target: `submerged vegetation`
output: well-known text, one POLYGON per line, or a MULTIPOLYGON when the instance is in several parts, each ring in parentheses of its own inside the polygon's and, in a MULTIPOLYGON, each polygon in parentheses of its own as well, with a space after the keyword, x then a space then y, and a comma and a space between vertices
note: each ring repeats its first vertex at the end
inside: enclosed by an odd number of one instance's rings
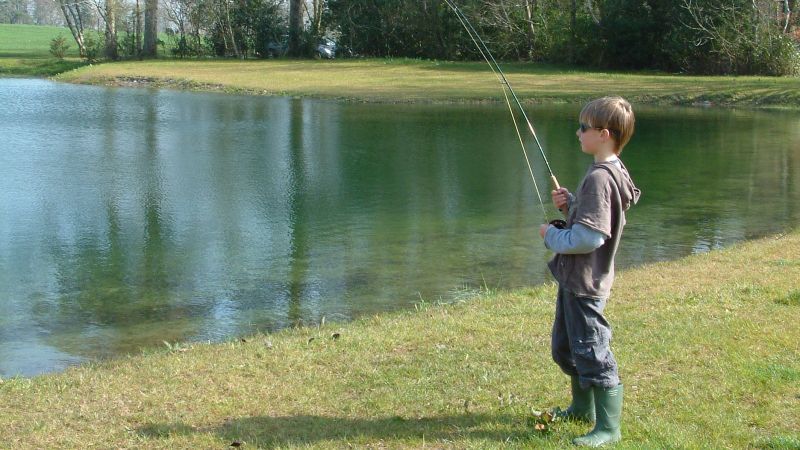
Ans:
MULTIPOLYGON (((415 311, 366 318, 347 324, 324 324, 251 337, 221 344, 173 343, 138 356, 70 369, 61 374, 4 380, 0 385, 0 441, 13 448, 85 447, 222 448, 234 444, 250 447, 341 448, 350 446, 377 448, 523 448, 562 448, 588 426, 572 423, 543 423, 540 412, 568 401, 568 380, 549 359, 549 329, 553 313, 553 285, 506 292, 481 291, 473 300, 437 305, 420 301, 415 311)), ((608 310, 614 326, 614 347, 626 388, 621 448, 799 448, 800 417, 787 412, 800 410, 800 333, 796 282, 800 277, 800 232, 792 232, 674 261, 650 265, 620 273, 608 310)))

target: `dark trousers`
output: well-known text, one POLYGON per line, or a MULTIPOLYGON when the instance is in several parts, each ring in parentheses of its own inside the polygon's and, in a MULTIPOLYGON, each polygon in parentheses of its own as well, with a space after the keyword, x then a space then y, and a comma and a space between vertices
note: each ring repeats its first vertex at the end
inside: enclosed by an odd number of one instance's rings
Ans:
POLYGON ((606 388, 615 387, 620 383, 616 361, 610 349, 611 327, 603 315, 607 299, 595 299, 576 296, 565 289, 559 287, 551 343, 553 359, 567 375, 579 377, 581 388, 596 386, 606 388))

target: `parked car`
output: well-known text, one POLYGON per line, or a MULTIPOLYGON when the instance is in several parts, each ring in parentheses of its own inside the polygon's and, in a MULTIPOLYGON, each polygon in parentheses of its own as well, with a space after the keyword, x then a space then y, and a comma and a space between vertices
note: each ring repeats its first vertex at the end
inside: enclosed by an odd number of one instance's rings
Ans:
POLYGON ((334 59, 336 54, 337 47, 335 41, 329 38, 325 38, 316 46, 316 53, 318 57, 325 59, 334 59))

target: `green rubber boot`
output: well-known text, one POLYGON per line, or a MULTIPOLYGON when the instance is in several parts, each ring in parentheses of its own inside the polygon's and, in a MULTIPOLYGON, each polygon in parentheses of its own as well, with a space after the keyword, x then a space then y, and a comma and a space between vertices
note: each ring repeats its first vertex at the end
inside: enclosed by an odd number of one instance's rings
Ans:
POLYGON ((574 376, 571 379, 572 402, 569 407, 563 411, 557 411, 555 416, 567 420, 573 420, 589 422, 594 422, 596 417, 594 396, 591 387, 584 389, 580 386, 578 377, 574 376))
POLYGON ((620 425, 623 397, 623 385, 621 384, 613 388, 608 388, 592 387, 596 408, 597 421, 595 427, 591 432, 584 436, 573 439, 574 445, 583 446, 597 447, 616 442, 621 439, 620 425))

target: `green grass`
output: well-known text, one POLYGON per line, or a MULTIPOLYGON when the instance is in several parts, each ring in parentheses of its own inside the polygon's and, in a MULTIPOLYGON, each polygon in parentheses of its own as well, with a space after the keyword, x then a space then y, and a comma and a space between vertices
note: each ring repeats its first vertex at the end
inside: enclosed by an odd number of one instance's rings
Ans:
POLYGON ((74 42, 69 29, 62 27, 0 24, 0 76, 6 75, 21 76, 50 76, 85 65, 78 57, 77 46, 74 42), (70 47, 64 60, 59 60, 51 56, 49 52, 51 39, 64 35, 70 47))
POLYGON ((66 56, 78 57, 77 47, 68 28, 51 26, 21 25, 0 24, 0 57, 16 57, 25 58, 50 57, 49 49, 51 40, 61 35, 67 38, 70 48, 66 56))
MULTIPOLYGON (((234 60, 166 60, 95 65, 60 75, 57 79, 73 82, 112 85, 143 85, 264 95, 285 95, 381 102, 466 102, 503 101, 501 86, 485 64, 476 62, 461 63, 400 59, 361 59, 332 61, 306 60, 238 61, 234 60)), ((689 105, 693 104, 760 107, 800 108, 800 77, 707 77, 646 73, 618 73, 525 63, 510 63, 503 66, 511 83, 523 102, 581 102, 607 94, 619 94, 636 103, 689 105)))
MULTIPOLYGON (((138 356, 70 369, 61 374, 6 380, 0 384, 0 443, 11 448, 73 448, 91 445, 104 448, 223 448, 236 441, 250 448, 565 448, 573 437, 587 431, 587 425, 557 422, 549 434, 539 434, 527 423, 532 409, 541 410, 568 402, 568 380, 550 360, 549 335, 553 312, 554 286, 546 285, 508 292, 482 292, 471 300, 442 305, 421 302, 416 310, 361 319, 348 324, 323 324, 220 344, 174 343, 138 356)), ((614 347, 626 388, 623 421, 624 441, 616 448, 799 448, 800 438, 800 347, 799 304, 774 300, 795 296, 800 265, 784 263, 800 255, 800 231, 673 261, 645 266, 620 273, 607 311, 614 327, 614 347)))

